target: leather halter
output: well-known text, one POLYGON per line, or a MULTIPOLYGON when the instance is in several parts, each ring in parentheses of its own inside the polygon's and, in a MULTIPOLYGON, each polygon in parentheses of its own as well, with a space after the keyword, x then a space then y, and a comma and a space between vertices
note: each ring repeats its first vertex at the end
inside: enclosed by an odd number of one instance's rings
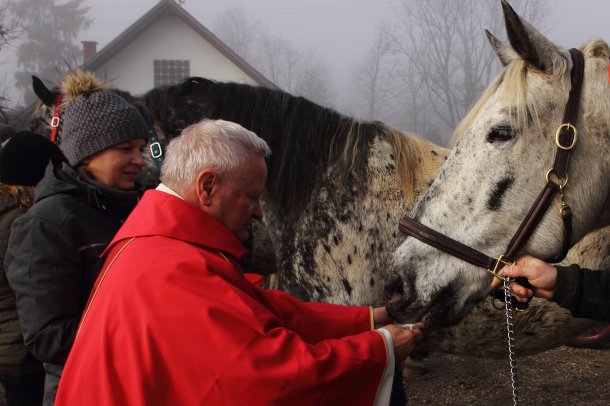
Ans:
POLYGON ((50 141, 56 144, 58 130, 60 123, 60 109, 63 97, 63 93, 59 92, 56 98, 54 106, 53 116, 51 117, 50 126, 52 128, 50 136, 50 141))
POLYGON ((163 164, 164 159, 163 154, 163 148, 158 138, 154 125, 151 114, 146 104, 145 100, 142 105, 142 109, 144 118, 147 126, 148 131, 149 147, 151 155, 154 160, 157 167, 160 170, 163 164))
MULTIPOLYGON (((504 254, 496 258, 487 255, 475 249, 450 238, 406 216, 399 221, 399 230, 404 233, 473 265, 487 269, 496 277, 500 277, 498 273, 504 266, 512 264, 539 224, 558 191, 561 197, 560 213, 564 224, 564 239, 561 253, 556 257, 546 261, 551 263, 559 262, 565 258, 568 250, 571 237, 572 225, 571 220, 572 216, 570 208, 565 204, 563 191, 568 181, 567 173, 570 155, 577 142, 577 131, 576 126, 578 115, 584 72, 584 58, 581 52, 575 49, 570 49, 573 65, 571 72, 571 88, 562 123, 556 133, 555 140, 557 148, 553 167, 546 174, 546 184, 512 238, 504 254), (558 180, 553 182, 551 174, 558 180)), ((518 283, 530 287, 529 283, 523 278, 518 278, 518 283)), ((528 306, 520 302, 518 304, 528 306)))

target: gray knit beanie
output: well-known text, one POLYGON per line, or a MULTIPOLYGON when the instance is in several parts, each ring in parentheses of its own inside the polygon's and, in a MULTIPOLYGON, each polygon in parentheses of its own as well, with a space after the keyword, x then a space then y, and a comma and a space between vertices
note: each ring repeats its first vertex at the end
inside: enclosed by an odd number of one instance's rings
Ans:
POLYGON ((60 147, 68 161, 74 168, 85 159, 114 145, 138 138, 147 139, 147 127, 143 118, 136 108, 114 93, 106 91, 97 91, 87 94, 80 94, 66 106, 63 115, 63 122, 60 147))

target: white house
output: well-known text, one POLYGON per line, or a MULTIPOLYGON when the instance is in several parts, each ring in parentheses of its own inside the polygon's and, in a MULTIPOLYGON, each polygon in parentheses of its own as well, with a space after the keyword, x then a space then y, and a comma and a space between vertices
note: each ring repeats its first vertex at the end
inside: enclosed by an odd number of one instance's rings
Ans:
MULTIPOLYGON (((243 83, 277 89, 278 87, 266 78, 232 50, 173 0, 160 0, 160 2, 97 53, 95 41, 83 41, 83 64, 81 68, 93 71, 98 78, 112 80, 111 87, 127 91, 134 95, 140 95, 157 86, 176 83, 185 78, 192 76, 199 76, 220 81, 243 83)), ((37 105, 33 103, 11 117, 11 124, 18 130, 29 129, 29 121, 37 105)))
POLYGON ((91 41, 83 41, 84 51, 84 61, 83 68, 93 71, 98 78, 112 79, 111 87, 128 90, 131 94, 141 94, 157 86, 175 83, 189 76, 199 76, 220 81, 229 81, 275 88, 277 87, 257 71, 173 0, 161 0, 159 3, 101 50, 96 52, 96 43, 91 41))

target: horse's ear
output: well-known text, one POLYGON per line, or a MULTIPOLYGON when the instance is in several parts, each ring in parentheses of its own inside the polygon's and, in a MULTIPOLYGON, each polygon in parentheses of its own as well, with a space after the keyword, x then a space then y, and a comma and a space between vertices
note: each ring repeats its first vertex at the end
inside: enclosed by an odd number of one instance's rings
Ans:
POLYGON ((487 30, 485 30, 486 36, 494 51, 499 58, 503 66, 507 66, 509 64, 513 61, 519 58, 519 55, 515 52, 511 46, 501 41, 487 30))
POLYGON ((502 4, 507 32, 510 44, 518 55, 526 61, 531 66, 542 71, 551 71, 553 66, 553 62, 556 57, 560 55, 559 48, 541 34, 527 22, 523 21, 506 1, 502 0, 502 4))
POLYGON ((33 87, 34 93, 38 96, 42 103, 49 107, 53 107, 55 103, 56 97, 59 92, 53 92, 46 87, 42 81, 37 76, 32 76, 33 87))

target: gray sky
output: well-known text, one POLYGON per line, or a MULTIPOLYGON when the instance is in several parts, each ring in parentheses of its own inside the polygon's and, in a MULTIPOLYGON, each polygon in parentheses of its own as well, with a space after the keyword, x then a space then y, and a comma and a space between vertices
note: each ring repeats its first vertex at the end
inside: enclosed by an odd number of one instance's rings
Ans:
MULTIPOLYGON (((355 63, 361 59, 372 42, 376 27, 392 14, 392 2, 384 0, 186 0, 184 8, 209 29, 213 30, 218 14, 234 5, 243 8, 248 19, 260 22, 270 33, 287 40, 303 51, 315 50, 322 60, 327 63, 332 70, 333 80, 349 75, 355 63)), ((100 49, 145 12, 156 4, 158 0, 86 0, 97 22, 83 35, 83 39, 98 41, 98 49, 100 49), (116 8, 119 3, 121 11, 120 15, 116 15, 116 8)))
MULTIPOLYGON (((391 19, 396 0, 193 0, 186 0, 184 8, 209 28, 213 28, 217 15, 231 6, 244 7, 247 17, 262 23, 271 32, 290 41, 304 50, 315 50, 341 76, 349 72, 371 45, 376 28, 391 19)), ((541 27, 542 32, 560 45, 568 47, 578 46, 584 41, 600 37, 610 42, 610 0, 551 0, 553 12, 547 20, 548 27, 541 27)), ((100 49, 156 4, 158 0, 86 0, 87 4, 92 8, 91 13, 95 18, 93 26, 82 35, 82 39, 96 40, 100 49)), ((505 33, 494 33, 501 38, 505 33)), ((502 9, 498 0, 498 11, 502 9)))
MULTIPOLYGON (((332 76, 331 81, 337 84, 335 89, 343 89, 354 68, 360 62, 371 45, 377 28, 391 19, 396 0, 186 0, 185 9, 207 27, 212 29, 219 13, 234 5, 243 7, 248 18, 262 23, 272 34, 286 39, 303 51, 315 50, 321 59, 330 67, 332 76)), ((610 43, 610 0, 551 0, 553 12, 546 20, 546 27, 537 27, 552 40, 563 46, 570 47, 577 46, 585 40, 601 38, 610 43)), ((158 0, 86 0, 94 20, 93 25, 80 36, 79 40, 93 40, 98 42, 98 50, 102 48, 156 4, 158 0)), ((0 77, 12 78, 14 60, 8 51, 0 57, 0 77)), ((502 38, 506 37, 504 33, 493 33, 502 38)), ((498 0, 498 10, 502 9, 498 0)), ((54 0, 59 3, 66 0, 54 0)))

